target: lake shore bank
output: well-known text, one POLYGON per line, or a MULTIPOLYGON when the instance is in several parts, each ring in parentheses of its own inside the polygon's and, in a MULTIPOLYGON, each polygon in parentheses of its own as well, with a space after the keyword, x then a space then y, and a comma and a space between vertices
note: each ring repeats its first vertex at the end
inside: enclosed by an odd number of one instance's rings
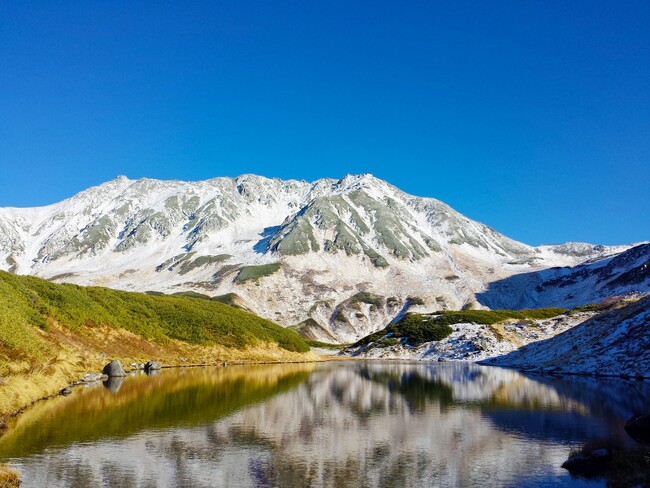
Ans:
POLYGON ((49 346, 49 355, 38 360, 20 358, 0 364, 0 431, 4 429, 8 419, 21 413, 35 403, 58 395, 62 389, 80 381, 85 375, 101 373, 104 366, 113 359, 119 360, 126 369, 132 370, 131 364, 141 365, 151 360, 159 361, 164 367, 218 366, 236 364, 300 363, 327 360, 327 356, 320 356, 310 351, 305 353, 288 351, 273 343, 266 342, 240 349, 230 348, 218 345, 206 346, 191 344, 176 340, 150 341, 122 329, 107 328, 87 328, 74 332, 53 324, 48 332, 41 334, 49 346))

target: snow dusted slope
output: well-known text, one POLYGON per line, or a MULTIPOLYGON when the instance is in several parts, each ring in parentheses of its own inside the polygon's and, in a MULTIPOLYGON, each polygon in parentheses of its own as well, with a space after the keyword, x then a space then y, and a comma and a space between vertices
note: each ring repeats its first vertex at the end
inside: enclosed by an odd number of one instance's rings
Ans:
POLYGON ((545 270, 519 274, 490 284, 487 290, 478 294, 477 298, 480 303, 494 309, 510 309, 548 307, 572 307, 591 302, 596 302, 610 296, 650 291, 650 243, 638 245, 616 255, 599 259, 594 259, 573 267, 553 268, 545 270))
POLYGON ((390 359, 400 359, 430 361, 467 361, 476 362, 504 355, 532 342, 550 338, 575 326, 596 315, 596 312, 583 312, 572 314, 564 314, 548 319, 538 320, 524 319, 520 320, 512 319, 490 325, 471 323, 459 323, 451 326, 453 332, 447 337, 439 341, 426 342, 417 346, 411 346, 402 343, 386 345, 379 341, 363 346, 350 347, 345 350, 346 354, 359 357, 390 359))
POLYGON ((236 178, 217 178, 199 182, 135 180, 120 177, 50 206, 28 209, 0 208, 0 267, 21 274, 31 274, 54 280, 140 291, 153 290, 171 293, 190 290, 214 296, 235 293, 228 297, 253 312, 287 326, 299 324, 317 339, 351 341, 379 329, 409 308, 423 311, 476 304, 476 293, 483 292, 490 283, 504 282, 513 275, 534 273, 551 267, 570 266, 619 254, 631 246, 610 247, 575 244, 535 248, 512 240, 479 223, 465 217, 438 200, 411 196, 370 175, 349 175, 340 180, 322 179, 311 183, 246 175, 236 178))
POLYGON ((624 375, 650 378, 650 296, 646 296, 619 309, 598 315, 550 339, 532 343, 507 355, 489 360, 487 364, 538 370, 550 370, 560 373, 569 373, 615 375, 624 375))

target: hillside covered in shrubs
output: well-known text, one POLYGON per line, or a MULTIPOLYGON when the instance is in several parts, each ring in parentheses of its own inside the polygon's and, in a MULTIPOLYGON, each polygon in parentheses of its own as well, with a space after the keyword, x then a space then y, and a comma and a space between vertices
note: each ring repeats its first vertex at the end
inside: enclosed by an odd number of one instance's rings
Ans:
POLYGON ((545 309, 513 310, 477 310, 443 311, 425 315, 412 313, 407 315, 397 322, 390 324, 385 328, 365 337, 354 344, 355 347, 362 346, 377 342, 379 346, 388 346, 405 343, 413 347, 427 342, 443 340, 452 334, 453 330, 451 326, 455 324, 466 323, 490 325, 509 319, 525 319, 538 320, 550 318, 569 312, 565 309, 555 308, 543 308, 545 309))
POLYGON ((307 352, 310 348, 297 334, 269 321, 218 302, 180 296, 156 296, 97 287, 85 287, 69 284, 55 284, 39 278, 0 272, 0 342, 14 351, 37 356, 49 348, 38 331, 47 331, 54 322, 71 331, 80 331, 84 328, 94 328, 102 326, 126 330, 147 340, 163 341, 174 339, 196 345, 218 345, 230 348, 242 348, 263 343, 275 342, 281 348, 294 352, 307 352))

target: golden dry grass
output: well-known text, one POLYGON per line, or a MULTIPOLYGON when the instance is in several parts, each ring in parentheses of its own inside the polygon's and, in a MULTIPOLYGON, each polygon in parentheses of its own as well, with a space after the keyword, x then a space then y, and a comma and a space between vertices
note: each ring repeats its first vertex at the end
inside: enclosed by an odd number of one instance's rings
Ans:
MULTIPOLYGON (((259 363, 276 362, 298 362, 313 361, 319 359, 314 354, 292 352, 281 348, 275 343, 263 343, 238 349, 221 346, 199 346, 175 340, 167 340, 163 342, 147 340, 126 330, 107 327, 82 327, 75 331, 62 327, 54 321, 50 321, 48 332, 39 331, 40 338, 48 345, 48 356, 42 360, 26 359, 14 355, 13 360, 0 361, 0 417, 6 417, 44 397, 55 394, 70 383, 79 379, 85 374, 100 372, 105 364, 114 358, 122 361, 126 368, 133 362, 140 364, 150 360, 156 360, 167 366, 202 365, 241 362, 259 363)), ((12 350, 0 346, 0 356, 12 357, 12 350)))
POLYGON ((158 296, 93 287, 83 287, 67 284, 55 284, 36 277, 20 276, 0 271, 0 430, 5 417, 41 398, 54 394, 86 373, 100 372, 105 364, 113 359, 118 359, 129 368, 129 364, 156 360, 166 365, 197 365, 230 362, 302 362, 316 359, 309 347, 297 334, 267 320, 217 302, 184 297, 158 296))
POLYGON ((19 487, 21 483, 19 473, 15 470, 5 465, 0 465, 0 488, 10 488, 19 487))

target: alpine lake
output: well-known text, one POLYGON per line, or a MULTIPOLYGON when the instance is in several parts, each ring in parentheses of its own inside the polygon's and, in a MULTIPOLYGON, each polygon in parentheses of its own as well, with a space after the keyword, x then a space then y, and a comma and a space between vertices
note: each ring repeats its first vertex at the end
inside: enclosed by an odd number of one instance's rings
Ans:
POLYGON ((465 487, 624 486, 630 465, 594 473, 573 474, 561 466, 571 454, 584 449, 606 448, 620 453, 636 452, 640 445, 623 429, 630 416, 650 413, 650 382, 617 378, 536 376, 506 369, 457 362, 335 361, 319 363, 165 369, 154 375, 139 374, 73 389, 73 393, 38 403, 14 419, 0 440, 0 461, 20 471, 23 487, 432 487, 465 487))

